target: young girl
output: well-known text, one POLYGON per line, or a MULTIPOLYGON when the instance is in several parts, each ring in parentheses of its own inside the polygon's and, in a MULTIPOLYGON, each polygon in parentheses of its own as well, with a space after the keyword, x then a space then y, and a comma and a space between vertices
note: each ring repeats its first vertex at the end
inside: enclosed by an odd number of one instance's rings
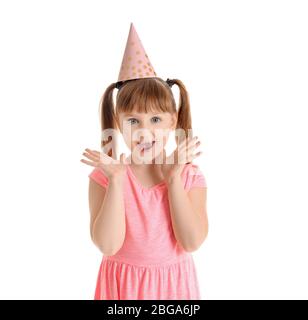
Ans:
MULTIPOLYGON (((119 129, 127 146, 133 152, 126 158, 122 152, 118 161, 114 149, 106 153, 106 140, 102 144, 102 152, 86 149, 83 154, 89 160, 81 159, 83 163, 95 167, 90 174, 89 188, 90 226, 91 238, 103 255, 97 279, 94 299, 99 300, 181 299, 188 300, 201 298, 196 270, 191 252, 197 250, 206 238, 208 231, 208 224, 206 204, 206 179, 196 164, 192 164, 192 160, 201 154, 195 150, 200 144, 197 138, 189 136, 191 125, 190 105, 187 92, 182 82, 176 79, 165 81, 158 77, 151 66, 153 74, 131 78, 125 75, 106 89, 101 104, 101 129, 119 129), (165 148, 169 133, 175 130, 183 130, 184 138, 176 140, 177 148, 170 156, 166 156, 165 148), (171 88, 174 83, 179 87, 180 99, 178 112, 171 88), (115 109, 113 102, 113 91, 118 88, 115 109), (163 131, 168 133, 163 136, 158 133, 163 131)), ((131 25, 129 41, 135 31, 131 25)), ((110 143, 114 143, 113 135, 110 143)))

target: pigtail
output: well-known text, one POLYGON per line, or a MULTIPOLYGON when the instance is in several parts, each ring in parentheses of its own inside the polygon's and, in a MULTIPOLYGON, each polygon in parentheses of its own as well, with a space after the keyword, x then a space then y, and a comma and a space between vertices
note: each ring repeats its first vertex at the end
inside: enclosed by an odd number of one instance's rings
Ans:
POLYGON ((108 86, 104 93, 100 102, 100 108, 101 130, 102 133, 101 138, 101 150, 109 156, 116 159, 116 148, 117 146, 116 141, 116 137, 113 133, 116 128, 116 124, 114 107, 113 96, 113 91, 116 87, 116 83, 112 83, 112 84, 108 86), (111 130, 105 130, 107 129, 113 129, 111 130))
POLYGON ((189 97, 188 93, 183 83, 183 82, 178 79, 168 79, 169 85, 171 85, 176 84, 179 88, 179 97, 178 118, 176 128, 177 129, 184 129, 181 131, 183 131, 181 135, 177 135, 177 144, 181 142, 184 139, 192 136, 192 126, 191 115, 189 97))

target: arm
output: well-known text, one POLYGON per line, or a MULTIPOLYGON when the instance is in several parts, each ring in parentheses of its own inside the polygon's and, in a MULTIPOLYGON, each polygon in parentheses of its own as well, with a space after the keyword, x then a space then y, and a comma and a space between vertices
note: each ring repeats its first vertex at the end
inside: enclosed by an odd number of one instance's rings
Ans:
POLYGON ((123 177, 110 178, 107 188, 102 187, 97 183, 90 179, 89 186, 89 202, 91 218, 90 225, 90 231, 92 240, 104 255, 114 255, 122 246, 125 236, 125 212, 123 194, 123 177))
POLYGON ((208 222, 206 204, 207 188, 199 187, 193 188, 188 192, 185 190, 180 176, 175 176, 167 182, 168 188, 169 203, 173 228, 176 239, 186 251, 196 251, 205 239, 208 233, 208 222))

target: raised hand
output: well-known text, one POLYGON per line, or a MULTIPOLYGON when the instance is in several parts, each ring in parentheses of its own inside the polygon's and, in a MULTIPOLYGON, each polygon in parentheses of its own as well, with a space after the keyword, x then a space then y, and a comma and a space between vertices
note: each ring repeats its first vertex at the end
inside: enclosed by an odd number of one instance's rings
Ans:
POLYGON ((123 176, 125 172, 125 167, 128 158, 125 157, 125 153, 122 153, 119 160, 114 159, 106 154, 105 153, 94 150, 89 150, 91 149, 86 148, 84 153, 82 154, 86 157, 92 161, 81 159, 80 161, 88 165, 99 168, 103 171, 106 176, 110 179, 116 176, 123 176))
POLYGON ((160 165, 161 171, 166 181, 168 181, 176 176, 180 176, 186 163, 192 162, 192 160, 201 155, 201 151, 194 153, 196 148, 202 143, 199 141, 197 136, 196 136, 192 138, 187 138, 181 142, 173 152, 167 157, 166 156, 165 148, 163 151, 163 163, 160 165))

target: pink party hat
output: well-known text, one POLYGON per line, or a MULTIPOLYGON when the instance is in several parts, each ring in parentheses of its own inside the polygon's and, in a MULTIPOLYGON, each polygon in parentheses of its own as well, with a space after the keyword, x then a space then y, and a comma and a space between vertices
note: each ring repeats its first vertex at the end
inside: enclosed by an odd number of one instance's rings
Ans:
POLYGON ((118 81, 122 81, 134 79, 143 78, 156 77, 156 73, 146 53, 138 35, 132 22, 131 24, 124 54, 118 78, 118 81))

